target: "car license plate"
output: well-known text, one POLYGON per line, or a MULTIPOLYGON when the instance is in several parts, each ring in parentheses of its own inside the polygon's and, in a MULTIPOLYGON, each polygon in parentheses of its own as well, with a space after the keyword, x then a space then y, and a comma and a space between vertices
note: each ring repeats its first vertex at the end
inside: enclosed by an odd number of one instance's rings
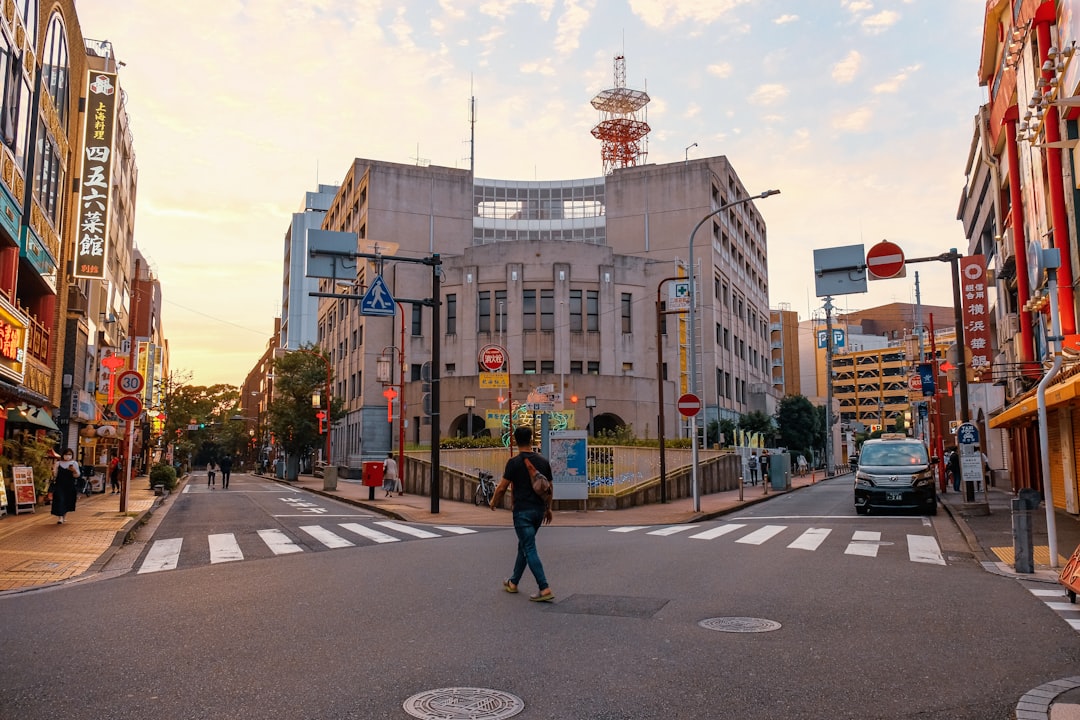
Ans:
POLYGON ((886 493, 886 501, 895 501, 897 502, 902 501, 903 494, 899 492, 895 492, 891 493, 886 493))

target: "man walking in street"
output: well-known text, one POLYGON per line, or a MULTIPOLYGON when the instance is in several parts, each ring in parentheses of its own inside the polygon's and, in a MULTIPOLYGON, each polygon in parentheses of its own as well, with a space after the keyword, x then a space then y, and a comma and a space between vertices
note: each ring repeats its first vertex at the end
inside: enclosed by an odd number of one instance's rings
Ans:
POLYGON ((504 591, 517 594, 520 581, 527 565, 538 585, 538 592, 530 596, 530 600, 536 602, 553 602, 555 597, 548 584, 536 547, 535 538, 541 524, 552 522, 551 497, 542 497, 533 490, 532 477, 534 473, 550 479, 552 475, 550 464, 546 458, 532 450, 533 429, 525 426, 514 429, 514 440, 520 452, 508 461, 490 504, 492 511, 500 506, 507 489, 512 487, 514 529, 518 539, 516 558, 512 576, 503 582, 504 591))
POLYGON ((222 479, 222 489, 228 489, 233 461, 231 455, 225 455, 220 462, 220 467, 222 479))

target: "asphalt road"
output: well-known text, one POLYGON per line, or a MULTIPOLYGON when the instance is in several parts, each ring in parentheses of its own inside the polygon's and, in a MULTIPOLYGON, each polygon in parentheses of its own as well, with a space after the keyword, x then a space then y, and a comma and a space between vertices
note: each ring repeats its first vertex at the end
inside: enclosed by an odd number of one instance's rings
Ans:
MULTIPOLYGON (((502 530, 191 566, 0 598, 0 610, 7 619, 0 634, 0 718, 408 718, 401 704, 416 692, 456 686, 498 689, 522 698, 526 707, 518 718, 935 718, 1005 719, 1024 692, 1046 681, 1075 674, 1080 661, 1080 637, 1015 581, 986 573, 971 559, 951 552, 935 526, 918 518, 858 517, 841 496, 848 482, 832 481, 757 506, 736 516, 683 529, 543 528, 538 545, 559 603, 541 606, 499 589, 513 562, 514 533, 502 530), (733 634, 704 629, 698 622, 715 617, 761 617, 783 625, 773 633, 733 634), (912 560, 909 535, 936 539, 945 565, 912 560), (855 532, 881 533, 880 542, 860 541, 857 554, 847 553, 855 532), (739 542, 768 526, 784 526, 759 542, 739 542)), ((527 575, 521 590, 535 590, 527 575)))

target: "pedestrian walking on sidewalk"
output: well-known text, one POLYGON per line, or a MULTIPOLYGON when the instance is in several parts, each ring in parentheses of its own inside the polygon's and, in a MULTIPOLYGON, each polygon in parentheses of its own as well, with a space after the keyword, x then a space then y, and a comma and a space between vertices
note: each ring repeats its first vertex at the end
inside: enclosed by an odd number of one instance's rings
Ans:
POLYGON ((529 427, 517 427, 514 432, 514 440, 520 452, 508 461, 490 504, 492 511, 500 506, 507 489, 511 490, 513 501, 513 522, 518 541, 516 557, 512 575, 502 583, 506 592, 517 593, 519 583, 527 566, 532 573, 538 585, 538 592, 530 596, 530 600, 536 602, 552 602, 556 599, 547 581, 543 566, 536 548, 536 535, 541 525, 552 521, 551 498, 541 497, 533 488, 532 475, 536 473, 550 479, 552 475, 551 466, 546 458, 532 450, 533 430, 529 427))
POLYGON ((64 524, 66 513, 75 511, 77 498, 76 485, 76 480, 81 474, 78 464, 74 460, 74 452, 70 449, 65 449, 61 460, 57 465, 56 474, 52 482, 52 491, 51 514, 58 517, 57 524, 64 524))
POLYGON ((389 452, 383 464, 383 489, 385 493, 385 497, 391 497, 394 492, 398 491, 398 471, 397 464, 393 457, 393 452, 389 452))
POLYGON ((800 476, 804 476, 807 472, 807 460, 803 454, 799 454, 796 461, 797 469, 800 476))
POLYGON ((953 490, 959 493, 961 482, 961 464, 958 450, 955 446, 950 450, 947 462, 947 468, 952 477, 953 490))
POLYGON ((759 459, 759 465, 763 484, 769 484, 770 480, 770 469, 771 459, 768 450, 765 449, 759 459))
POLYGON ((228 489, 233 461, 230 455, 225 455, 220 464, 222 485, 222 489, 228 489))
POLYGON ((215 486, 216 472, 218 467, 212 459, 207 466, 207 487, 210 488, 215 486))
POLYGON ((110 463, 108 471, 110 483, 111 494, 115 494, 120 492, 120 460, 119 456, 114 456, 110 463))
POLYGON ((751 479, 751 484, 755 486, 757 485, 758 477, 758 459, 755 450, 748 459, 748 467, 751 479))

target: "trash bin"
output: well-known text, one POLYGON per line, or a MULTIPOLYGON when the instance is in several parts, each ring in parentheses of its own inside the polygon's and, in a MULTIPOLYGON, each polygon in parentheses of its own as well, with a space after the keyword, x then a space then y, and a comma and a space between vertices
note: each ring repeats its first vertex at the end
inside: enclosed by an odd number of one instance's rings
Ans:
POLYGON ((362 485, 366 487, 381 487, 383 483, 383 463, 380 461, 363 461, 362 480, 362 485))
POLYGON ((333 491, 337 489, 338 471, 337 465, 327 465, 323 467, 323 491, 333 491))
POLYGON ((1037 490, 1030 488, 1025 488, 1020 490, 1017 497, 1011 501, 1012 524, 1014 540, 1014 568, 1016 572, 1029 574, 1034 573, 1033 540, 1033 514, 1038 508, 1041 501, 1041 495, 1037 490))
POLYGON ((279 460, 275 462, 275 477, 278 479, 285 479, 285 460, 279 460))

